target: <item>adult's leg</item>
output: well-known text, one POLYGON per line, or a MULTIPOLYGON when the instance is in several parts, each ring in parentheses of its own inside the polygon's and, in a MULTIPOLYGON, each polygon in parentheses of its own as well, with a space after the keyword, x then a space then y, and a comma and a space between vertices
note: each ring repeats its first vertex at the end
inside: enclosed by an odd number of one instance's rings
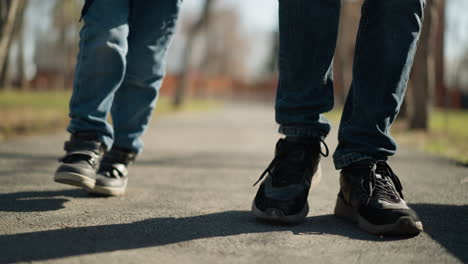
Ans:
POLYGON ((162 83, 165 72, 165 56, 176 26, 181 0, 160 0, 156 1, 132 1, 130 22, 129 51, 127 57, 128 65, 124 80, 115 97, 111 112, 115 131, 115 146, 128 149, 137 152, 141 151, 143 144, 140 138, 147 126, 156 103, 159 89, 162 83))
POLYGON ((390 133, 390 127, 400 108, 405 92, 422 25, 423 9, 426 0, 366 0, 363 5, 361 22, 356 44, 353 79, 350 91, 344 109, 339 132, 339 144, 334 156, 335 168, 340 169, 354 162, 367 159, 385 160, 389 156, 394 154, 396 150, 396 144, 390 133))
POLYGON ((280 74, 276 102, 276 120, 280 125, 280 132, 288 136, 300 136, 325 137, 329 132, 330 126, 321 114, 332 109, 333 105, 332 60, 335 49, 338 30, 340 7, 340 0, 279 0, 280 40, 279 68, 280 74))
POLYGON ((128 25, 129 11, 129 0, 94 0, 84 16, 84 25, 80 33, 80 49, 75 74, 73 94, 70 103, 70 113, 71 121, 68 127, 68 132, 75 133, 85 131, 92 131, 98 134, 99 139, 108 147, 112 146, 113 130, 106 120, 110 111, 115 92, 120 86, 124 78, 126 68, 127 40, 129 29, 128 25))
POLYGON ((252 204, 252 212, 256 217, 276 222, 296 223, 304 220, 308 213, 309 208, 307 200, 310 189, 317 184, 321 177, 319 161, 321 153, 320 140, 326 136, 330 129, 330 125, 320 117, 321 113, 325 112, 331 109, 333 105, 332 70, 331 65, 336 42, 340 7, 340 0, 280 0, 279 12, 280 20, 280 78, 276 104, 276 118, 280 126, 280 132, 286 135, 286 139, 280 139, 276 146, 275 157, 258 181, 264 179, 259 188, 252 204))

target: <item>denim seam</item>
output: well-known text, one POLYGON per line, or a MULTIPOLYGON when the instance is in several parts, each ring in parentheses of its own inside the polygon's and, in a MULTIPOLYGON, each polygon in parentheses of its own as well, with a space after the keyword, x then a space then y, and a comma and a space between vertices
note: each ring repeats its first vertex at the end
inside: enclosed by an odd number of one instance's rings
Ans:
MULTIPOLYGON (((359 59, 361 53, 362 47, 361 41, 359 41, 362 37, 362 32, 366 29, 367 25, 367 16, 364 15, 367 11, 368 2, 365 0, 362 6, 361 14, 361 21, 358 30, 356 38, 355 57, 353 63, 353 69, 357 69, 357 62, 359 59)), ((349 91, 349 92, 353 92, 347 96, 352 96, 352 100, 355 102, 359 101, 354 97, 358 96, 353 91, 349 91)), ((356 111, 355 112, 356 104, 354 103, 353 102, 350 116, 352 116, 356 111)), ((347 127, 349 125, 349 121, 345 120, 342 120, 343 123, 343 127, 347 127)), ((358 87, 359 85, 357 78, 353 78, 353 81, 358 87)), ((340 136, 342 128, 340 129, 339 134, 340 136)), ((353 74, 354 76, 354 71, 353 74)))
MULTIPOLYGON (((78 77, 82 74, 82 69, 84 61, 85 61, 86 57, 85 55, 86 51, 85 47, 86 47, 84 39, 86 39, 86 37, 88 33, 88 27, 84 27, 83 32, 82 42, 80 44, 80 48, 79 46, 80 52, 80 56, 77 64, 76 73, 76 87, 74 88, 78 89, 80 88, 82 83, 81 78, 78 77)), ((70 102, 73 102, 75 96, 75 92, 73 92, 71 97, 70 102)))

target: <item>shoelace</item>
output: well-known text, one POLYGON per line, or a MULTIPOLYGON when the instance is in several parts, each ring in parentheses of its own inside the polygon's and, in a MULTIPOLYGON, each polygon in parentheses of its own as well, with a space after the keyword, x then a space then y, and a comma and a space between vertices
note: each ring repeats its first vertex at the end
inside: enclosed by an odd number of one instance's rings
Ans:
MULTIPOLYGON (((259 178, 252 186, 256 186, 267 174, 273 174, 273 173, 272 169, 275 168, 284 157, 284 152, 279 151, 275 156, 273 160, 272 161, 263 172, 259 178)), ((325 153, 322 152, 322 148, 320 146, 320 154, 324 157, 328 157, 329 155, 329 151, 328 147, 322 138, 321 140, 320 138, 320 142, 325 148, 325 153)), ((276 145, 276 149, 279 149, 284 139, 280 139, 276 145)), ((309 147, 307 143, 305 147, 309 147)), ((308 182, 307 178, 305 180, 308 182)), ((290 169, 294 169, 296 168, 292 168, 290 169)), ((300 170, 303 168, 299 168, 300 170)))
POLYGON ((100 166, 99 173, 103 175, 108 177, 119 178, 123 177, 126 173, 128 164, 134 161, 136 154, 113 149, 105 155, 102 161, 100 166))
POLYGON ((367 178, 363 178, 367 181, 367 188, 362 187, 367 190, 369 197, 369 201, 373 197, 381 197, 388 198, 386 197, 394 198, 398 196, 395 190, 403 200, 404 198, 402 191, 403 187, 398 177, 392 170, 386 161, 377 161, 372 164, 373 165, 367 178), (380 177, 377 176, 379 173, 380 177))
POLYGON ((127 166, 123 164, 109 163, 105 163, 107 164, 101 164, 101 169, 100 167, 99 173, 107 177, 118 178, 120 178, 124 176, 124 172, 123 172, 115 165, 118 165, 127 166))

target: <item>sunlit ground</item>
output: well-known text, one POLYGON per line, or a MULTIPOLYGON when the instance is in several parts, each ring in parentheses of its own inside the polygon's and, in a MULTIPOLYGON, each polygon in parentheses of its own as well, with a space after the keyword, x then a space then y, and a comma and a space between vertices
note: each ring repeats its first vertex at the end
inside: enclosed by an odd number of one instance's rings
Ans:
MULTIPOLYGON (((68 115, 68 104, 71 92, 69 91, 22 92, 2 91, 0 94, 0 115, 1 119, 0 126, 0 140, 10 138, 27 135, 52 131, 66 127, 69 120, 68 115)), ((190 99, 182 108, 176 111, 196 111, 207 110, 218 106, 221 103, 208 100, 190 99)), ((170 98, 161 97, 158 101, 156 115, 166 114, 175 111, 171 105, 170 98)))
POLYGON ((461 111, 437 109, 433 111, 432 110, 429 122, 429 132, 427 133, 420 131, 406 131, 397 125, 394 133, 400 143, 413 146, 426 151, 453 159, 463 164, 468 165, 468 110, 461 111))

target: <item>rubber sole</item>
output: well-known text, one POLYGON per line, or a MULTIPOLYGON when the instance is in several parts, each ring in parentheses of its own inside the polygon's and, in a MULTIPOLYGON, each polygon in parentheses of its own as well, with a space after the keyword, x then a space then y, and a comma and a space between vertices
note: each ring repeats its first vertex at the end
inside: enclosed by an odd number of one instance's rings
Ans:
POLYGON ((415 221, 412 217, 408 216, 404 217, 400 217, 396 222, 392 224, 380 225, 376 225, 369 222, 361 216, 360 216, 358 212, 348 205, 338 196, 335 208, 334 213, 337 217, 347 220, 356 224, 360 228, 369 233, 379 235, 404 236, 414 236, 418 234, 423 231, 423 224, 419 221, 415 221))
POLYGON ((56 172, 54 176, 54 181, 58 183, 65 184, 78 187, 84 188, 89 190, 94 188, 95 186, 95 179, 90 178, 82 175, 81 174, 66 172, 56 172))
POLYGON ((97 194, 107 196, 120 196, 124 195, 126 190, 127 184, 128 181, 125 181, 125 184, 121 187, 108 187, 99 185, 95 185, 93 189, 88 190, 88 192, 95 194, 97 194))
MULTIPOLYGON (((285 215, 280 209, 274 208, 267 208, 264 212, 255 206, 255 199, 252 203, 251 211, 256 218, 270 222, 275 223, 294 224, 298 224, 304 221, 307 216, 309 211, 309 206, 307 201, 303 208, 299 213, 292 215, 285 215)), ((322 172, 321 163, 318 166, 317 172, 313 175, 311 185, 311 190, 315 189, 318 185, 322 178, 322 172)))
POLYGON ((274 223, 294 224, 298 224, 304 221, 309 211, 309 207, 307 202, 304 207, 298 214, 292 215, 284 215, 282 211, 278 209, 274 208, 269 208, 263 211, 257 208, 254 201, 252 204, 252 208, 251 210, 255 217, 259 219, 274 223))

